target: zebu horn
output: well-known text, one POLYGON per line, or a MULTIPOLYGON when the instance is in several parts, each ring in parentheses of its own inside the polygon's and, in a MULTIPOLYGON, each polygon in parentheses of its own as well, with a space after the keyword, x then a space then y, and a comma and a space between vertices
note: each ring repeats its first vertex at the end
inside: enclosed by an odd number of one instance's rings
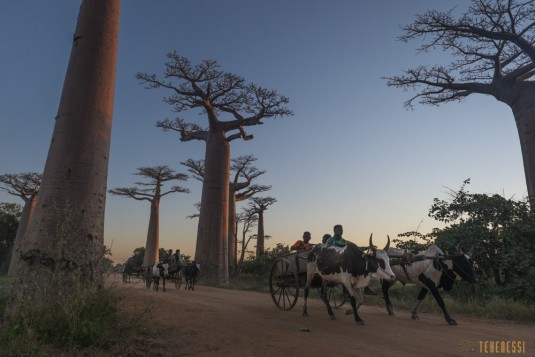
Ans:
POLYGON ((369 246, 371 250, 375 253, 376 249, 374 245, 373 246, 372 237, 373 233, 371 233, 369 240, 369 246))
POLYGON ((463 241, 462 240, 460 241, 459 242, 456 247, 456 251, 462 253, 460 254, 464 254, 464 250, 463 250, 461 245, 463 241))
POLYGON ((472 244, 469 250, 466 254, 471 257, 473 253, 474 247, 472 244))
POLYGON ((387 237, 387 243, 383 250, 388 251, 390 243, 390 239, 388 234, 387 237))

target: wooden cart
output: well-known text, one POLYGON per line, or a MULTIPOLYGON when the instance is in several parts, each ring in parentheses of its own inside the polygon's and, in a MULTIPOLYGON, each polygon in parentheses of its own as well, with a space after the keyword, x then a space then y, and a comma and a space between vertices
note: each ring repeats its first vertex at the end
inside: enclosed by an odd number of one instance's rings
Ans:
MULTIPOLYGON (((306 286, 307 270, 307 259, 310 251, 293 252, 278 258, 274 263, 271 270, 269 280, 270 293, 274 303, 279 309, 287 311, 294 307, 299 297, 299 290, 306 286)), ((342 284, 331 284, 327 286, 327 295, 330 305, 335 308, 342 306, 346 301, 348 296, 342 284)), ((311 284, 311 288, 316 288, 320 294, 322 282, 320 276, 316 276, 311 284)))

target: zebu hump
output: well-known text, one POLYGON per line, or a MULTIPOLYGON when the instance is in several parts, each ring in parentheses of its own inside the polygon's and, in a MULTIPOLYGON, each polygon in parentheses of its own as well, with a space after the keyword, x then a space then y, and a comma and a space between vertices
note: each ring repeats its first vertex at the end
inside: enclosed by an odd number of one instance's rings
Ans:
POLYGON ((309 256, 309 263, 314 258, 318 272, 322 275, 327 275, 348 272, 353 275, 359 275, 364 274, 365 268, 365 262, 363 257, 364 253, 355 245, 349 243, 346 247, 342 248, 331 246, 322 246, 314 253, 315 257, 309 256))

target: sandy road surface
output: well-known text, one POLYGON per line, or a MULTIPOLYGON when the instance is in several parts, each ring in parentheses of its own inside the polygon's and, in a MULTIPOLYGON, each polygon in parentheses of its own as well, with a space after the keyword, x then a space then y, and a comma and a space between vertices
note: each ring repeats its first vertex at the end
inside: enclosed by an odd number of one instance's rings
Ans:
MULTIPOLYGON (((234 290, 219 289, 198 285, 195 291, 176 290, 174 286, 167 286, 167 292, 147 290, 140 280, 133 278, 131 283, 122 283, 117 275, 116 289, 125 294, 124 309, 138 311, 148 308, 152 310, 151 328, 159 331, 150 343, 150 352, 143 353, 152 356, 302 356, 432 356, 466 356, 491 355, 480 351, 480 341, 523 341, 525 348, 524 356, 535 356, 535 326, 492 321, 456 315, 457 326, 448 326, 441 315, 421 313, 419 321, 412 321, 407 311, 398 311, 396 316, 388 316, 384 308, 369 306, 362 306, 358 313, 365 322, 366 326, 357 326, 352 316, 344 316, 344 310, 335 310, 337 320, 330 320, 323 304, 317 299, 309 299, 309 318, 301 317, 303 298, 299 299, 295 308, 289 311, 280 311, 273 303, 269 294, 234 290)), ((491 352, 488 344, 486 352, 491 352)))

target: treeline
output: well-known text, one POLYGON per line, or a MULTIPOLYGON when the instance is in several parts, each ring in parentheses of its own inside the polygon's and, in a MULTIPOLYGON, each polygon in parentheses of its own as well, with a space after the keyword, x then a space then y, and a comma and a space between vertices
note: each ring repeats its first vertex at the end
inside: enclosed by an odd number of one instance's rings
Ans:
MULTIPOLYGON (((458 191, 450 190, 448 199, 443 200, 435 198, 428 215, 437 221, 445 224, 445 228, 434 228, 430 233, 411 232, 401 233, 393 242, 397 247, 418 250, 424 249, 430 244, 436 244, 445 252, 453 253, 459 250, 471 251, 474 264, 474 270, 478 277, 478 286, 480 291, 485 291, 490 294, 527 302, 535 302, 535 213, 528 199, 517 200, 494 194, 471 193, 467 190, 470 180, 466 179, 458 191)), ((20 205, 5 203, 0 203, 0 269, 0 273, 6 274, 21 212, 20 205)), ((264 254, 259 257, 252 256, 244 261, 241 273, 267 277, 274 261, 281 255, 289 252, 288 246, 279 243, 275 248, 266 250, 264 254)), ((134 250, 133 254, 125 263, 134 267, 142 264, 145 249, 141 247, 134 250)), ((160 257, 165 258, 168 253, 161 247, 160 257)), ((189 262, 191 257, 182 255, 184 261, 189 262)))
POLYGON ((492 195, 476 193, 471 193, 466 189, 471 180, 466 179, 458 191, 450 190, 450 197, 446 200, 435 198, 428 215, 436 220, 445 224, 444 228, 434 228, 431 233, 408 232, 397 235, 401 237, 411 237, 411 239, 394 239, 398 247, 419 250, 433 243, 446 252, 454 252, 460 250, 471 251, 474 264, 474 270, 479 279, 480 290, 521 301, 535 302, 535 226, 535 211, 527 198, 520 200, 504 197, 497 194, 492 195))

